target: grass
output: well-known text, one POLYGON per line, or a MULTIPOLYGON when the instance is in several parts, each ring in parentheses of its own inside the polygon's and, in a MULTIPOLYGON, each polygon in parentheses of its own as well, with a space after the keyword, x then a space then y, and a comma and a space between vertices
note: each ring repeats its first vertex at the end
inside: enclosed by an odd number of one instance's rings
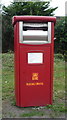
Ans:
POLYGON ((63 60, 57 59, 55 57, 54 68, 54 99, 55 103, 57 99, 57 103, 60 102, 58 103, 62 102, 62 104, 64 99, 65 101, 65 62, 63 60))
POLYGON ((38 111, 34 110, 34 111, 26 113, 20 114, 20 117, 26 117, 39 116, 43 116, 45 113, 41 111, 38 111))
MULTIPOLYGON (((49 110, 53 111, 49 114, 53 117, 57 116, 58 114, 58 116, 63 113, 65 112, 65 65, 64 58, 61 54, 59 58, 58 56, 60 55, 55 55, 54 66, 54 84, 53 99, 53 105, 50 105, 44 106, 41 110, 40 107, 31 107, 31 112, 27 112, 26 114, 26 112, 19 114, 20 117, 24 117, 39 116, 44 116, 45 114, 44 110, 49 110), (39 110, 36 109, 40 108, 39 109, 39 110)), ((2 82, 3 84, 2 85, 3 89, 2 90, 3 94, 1 95, 3 95, 2 98, 5 102, 6 98, 7 100, 11 101, 11 105, 15 106, 14 91, 14 57, 13 53, 6 53, 2 55, 2 60, 3 64, 2 71, 3 75, 2 78, 3 82, 2 82)), ((26 110, 28 108, 22 108, 26 110)), ((21 110, 23 109, 21 108, 20 108, 21 110)))
POLYGON ((4 99, 8 99, 12 97, 13 96, 14 86, 14 67, 13 54, 8 54, 6 53, 2 55, 2 60, 3 64, 2 71, 3 75, 2 78, 3 82, 2 80, 3 85, 2 83, 3 90, 2 88, 3 95, 2 99, 3 97, 3 101, 4 99))

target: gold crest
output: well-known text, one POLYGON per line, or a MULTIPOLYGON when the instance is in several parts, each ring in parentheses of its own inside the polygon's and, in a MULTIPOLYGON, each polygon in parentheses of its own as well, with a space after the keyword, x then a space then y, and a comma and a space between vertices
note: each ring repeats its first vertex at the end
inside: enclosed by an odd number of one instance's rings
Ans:
POLYGON ((32 80, 38 80, 38 73, 32 73, 32 80))

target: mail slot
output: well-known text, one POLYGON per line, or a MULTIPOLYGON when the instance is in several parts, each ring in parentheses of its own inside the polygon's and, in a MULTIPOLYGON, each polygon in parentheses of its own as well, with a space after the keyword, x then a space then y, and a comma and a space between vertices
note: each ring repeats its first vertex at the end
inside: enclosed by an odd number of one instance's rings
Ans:
POLYGON ((56 18, 55 17, 45 16, 14 16, 12 20, 12 23, 14 27, 14 48, 15 58, 14 56, 15 62, 15 89, 16 105, 21 107, 36 106, 43 106, 48 104, 52 104, 53 94, 53 68, 54 50, 54 27, 56 20, 56 18))
POLYGON ((50 37, 51 39, 51 23, 50 22, 46 23, 27 23, 19 22, 20 29, 19 27, 20 31, 19 29, 20 35, 20 43, 31 44, 37 44, 50 43, 51 41, 50 37))

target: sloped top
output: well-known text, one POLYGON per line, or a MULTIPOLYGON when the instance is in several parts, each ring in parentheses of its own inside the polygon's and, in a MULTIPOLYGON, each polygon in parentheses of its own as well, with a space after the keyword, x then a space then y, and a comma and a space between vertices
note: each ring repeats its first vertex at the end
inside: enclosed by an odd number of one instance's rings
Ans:
POLYGON ((13 26, 15 24, 17 24, 15 23, 21 21, 28 22, 52 22, 56 23, 56 17, 48 16, 13 16, 12 21, 13 26))

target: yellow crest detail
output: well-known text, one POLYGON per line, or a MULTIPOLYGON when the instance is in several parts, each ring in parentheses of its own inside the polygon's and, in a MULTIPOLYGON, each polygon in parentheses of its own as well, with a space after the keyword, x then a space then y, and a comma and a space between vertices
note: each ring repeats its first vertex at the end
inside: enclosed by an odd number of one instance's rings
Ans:
POLYGON ((38 73, 32 73, 32 80, 38 80, 38 73))

